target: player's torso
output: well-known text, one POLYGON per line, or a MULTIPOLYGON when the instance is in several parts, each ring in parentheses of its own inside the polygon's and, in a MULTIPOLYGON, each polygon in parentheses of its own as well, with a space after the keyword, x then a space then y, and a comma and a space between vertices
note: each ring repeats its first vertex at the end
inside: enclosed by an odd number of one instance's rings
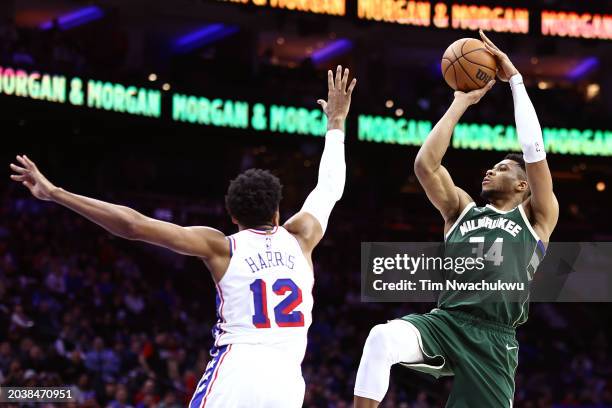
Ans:
POLYGON ((446 278, 465 283, 482 283, 483 280, 498 285, 496 289, 472 291, 464 291, 450 290, 442 292, 438 303, 441 308, 463 310, 484 318, 516 327, 526 321, 528 312, 528 286, 545 252, 544 246, 531 226, 521 205, 507 212, 499 210, 491 205, 477 207, 471 203, 447 233, 445 256, 460 257, 480 257, 484 259, 482 269, 467 270, 462 273, 453 272, 446 278))
POLYGON ((286 351, 299 362, 303 359, 306 345, 307 331, 312 321, 312 311, 313 303, 312 290, 314 279, 312 268, 303 254, 296 238, 282 227, 277 227, 268 233, 258 230, 245 230, 228 237, 232 253, 229 266, 225 274, 217 286, 217 306, 218 322, 213 331, 216 346, 231 344, 273 344, 286 351))

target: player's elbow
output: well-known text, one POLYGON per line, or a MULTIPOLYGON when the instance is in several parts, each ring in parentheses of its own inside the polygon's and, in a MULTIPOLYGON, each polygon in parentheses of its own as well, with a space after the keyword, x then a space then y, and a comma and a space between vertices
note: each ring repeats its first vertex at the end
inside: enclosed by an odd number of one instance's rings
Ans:
POLYGON ((340 200, 344 192, 346 178, 344 173, 337 174, 331 174, 325 178, 320 178, 318 183, 314 190, 316 195, 321 195, 327 197, 335 202, 340 200))
POLYGON ((121 230, 119 234, 122 238, 130 240, 138 240, 139 238, 139 228, 136 222, 132 221, 128 221, 123 225, 121 230))
POLYGON ((417 155, 417 158, 415 160, 413 168, 414 168, 414 172, 418 179, 422 180, 433 174, 434 168, 431 163, 430 163, 420 155, 417 155))
POLYGON ((135 217, 129 217, 123 221, 120 230, 117 235, 125 239, 132 240, 143 240, 144 221, 145 223, 147 218, 134 216, 135 217))

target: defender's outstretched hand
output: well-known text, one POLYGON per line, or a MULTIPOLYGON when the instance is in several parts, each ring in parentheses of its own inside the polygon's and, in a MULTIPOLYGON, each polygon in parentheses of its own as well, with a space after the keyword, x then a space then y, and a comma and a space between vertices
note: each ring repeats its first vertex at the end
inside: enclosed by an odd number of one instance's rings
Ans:
POLYGON ((483 88, 475 90, 469 92, 455 91, 454 94, 455 100, 456 100, 465 104, 465 106, 469 106, 478 103, 483 96, 492 88, 495 83, 495 80, 490 80, 483 88))
POLYGON ((507 55, 503 52, 486 36, 482 30, 479 31, 480 36, 487 50, 492 53, 495 57, 498 63, 499 69, 497 73, 498 78, 504 82, 508 82, 511 77, 519 73, 515 66, 512 63, 507 55))
POLYGON ((328 97, 327 101, 320 99, 316 102, 321 106, 327 117, 328 121, 328 130, 335 129, 344 129, 344 122, 348 114, 350 106, 352 92, 356 84, 356 78, 353 79, 347 87, 349 75, 349 69, 345 68, 342 72, 342 66, 338 65, 336 72, 335 79, 332 70, 328 70, 328 97))
POLYGON ((12 163, 10 165, 11 170, 17 174, 11 174, 10 178, 16 182, 20 182, 29 189, 33 196, 39 199, 47 201, 51 200, 51 193, 56 188, 39 170, 33 161, 31 161, 26 155, 19 155, 15 157, 22 166, 19 166, 12 163))

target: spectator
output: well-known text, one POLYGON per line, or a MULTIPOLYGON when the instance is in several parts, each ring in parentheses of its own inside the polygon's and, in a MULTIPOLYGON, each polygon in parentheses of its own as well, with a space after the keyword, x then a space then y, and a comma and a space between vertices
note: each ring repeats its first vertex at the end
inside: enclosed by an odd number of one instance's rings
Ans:
POLYGON ((116 387, 115 399, 108 404, 107 408, 134 408, 134 406, 128 403, 128 391, 126 385, 120 384, 116 387))
POLYGON ((115 378, 119 371, 119 359, 113 350, 105 348, 103 339, 99 337, 96 337, 93 343, 93 349, 86 353, 85 358, 85 366, 91 371, 97 374, 103 378, 115 378))
POLYGON ((14 308, 14 311, 11 317, 11 324, 12 322, 11 330, 18 329, 27 329, 31 328, 34 324, 24 313, 23 308, 21 304, 17 304, 14 308))

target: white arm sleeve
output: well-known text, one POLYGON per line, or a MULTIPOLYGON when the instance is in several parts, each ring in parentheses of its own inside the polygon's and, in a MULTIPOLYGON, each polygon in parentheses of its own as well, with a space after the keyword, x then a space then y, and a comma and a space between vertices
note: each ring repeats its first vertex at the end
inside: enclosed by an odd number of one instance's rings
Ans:
POLYGON ((545 159, 546 156, 541 128, 533 105, 529 98, 521 74, 516 74, 510 78, 510 84, 513 96, 516 126, 518 138, 522 149, 525 162, 530 163, 537 162, 545 159))
POLYGON ((336 202, 341 198, 344 188, 346 176, 346 170, 344 146, 344 132, 338 129, 334 129, 327 132, 325 138, 325 144, 320 163, 317 184, 315 188, 308 196, 301 210, 309 213, 315 217, 321 225, 324 234, 330 214, 336 202))

